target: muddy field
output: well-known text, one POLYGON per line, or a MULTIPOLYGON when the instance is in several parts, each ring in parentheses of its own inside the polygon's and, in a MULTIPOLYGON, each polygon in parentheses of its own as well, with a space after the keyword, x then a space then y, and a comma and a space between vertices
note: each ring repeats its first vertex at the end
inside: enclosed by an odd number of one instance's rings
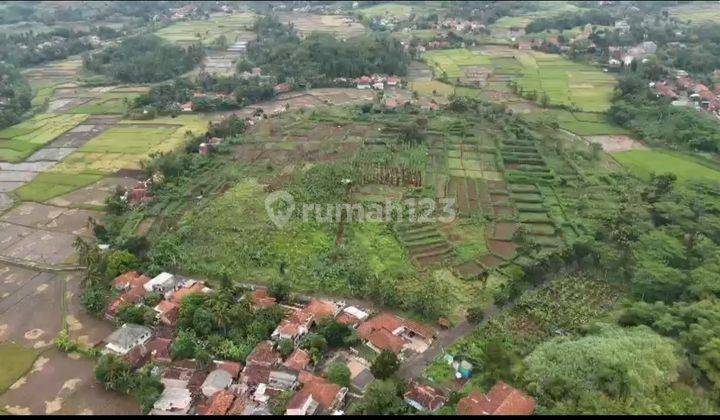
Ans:
POLYGON ((248 117, 253 115, 257 109, 262 109, 265 114, 281 113, 285 111, 286 106, 290 109, 298 109, 302 108, 309 109, 315 108, 321 106, 339 106, 366 102, 374 100, 374 92, 367 90, 362 90, 350 88, 322 88, 299 92, 293 92, 280 95, 274 100, 257 103, 237 111, 231 111, 214 114, 214 120, 218 120, 229 115, 234 114, 243 117, 248 117))

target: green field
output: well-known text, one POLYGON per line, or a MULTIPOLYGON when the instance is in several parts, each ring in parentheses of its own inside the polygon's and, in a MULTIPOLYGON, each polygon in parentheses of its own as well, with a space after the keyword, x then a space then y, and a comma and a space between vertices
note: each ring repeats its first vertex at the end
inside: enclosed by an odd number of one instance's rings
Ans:
POLYGON ((612 93, 616 83, 615 78, 597 68, 568 60, 558 55, 496 47, 482 51, 473 51, 466 49, 432 50, 425 53, 424 58, 437 77, 445 77, 451 82, 458 78, 465 77, 467 68, 479 67, 491 70, 492 74, 488 80, 488 86, 496 90, 510 80, 517 84, 517 91, 520 96, 529 97, 533 91, 538 99, 543 93, 547 95, 550 105, 571 107, 586 112, 605 112, 611 105, 612 93))
POLYGON ((413 6, 402 4, 388 3, 386 4, 380 4, 358 10, 358 12, 365 17, 372 18, 378 16, 396 17, 402 19, 408 18, 413 11, 413 6))
POLYGON ((248 13, 242 13, 229 16, 220 16, 212 17, 208 20, 204 20, 182 21, 174 23, 157 31, 157 35, 171 42, 184 43, 190 43, 198 41, 210 43, 222 35, 225 35, 229 42, 235 42, 241 34, 247 37, 250 33, 245 29, 253 24, 254 14, 248 13))
POLYGON ((10 127, 0 130, 0 161, 15 162, 19 162, 30 156, 44 145, 48 143, 67 131, 72 129, 86 119, 88 115, 82 114, 67 115, 63 114, 40 114, 30 119, 10 127))
POLYGON ((14 192, 21 200, 28 201, 43 202, 53 198, 92 184, 100 180, 105 176, 104 174, 82 173, 68 173, 46 172, 40 174, 29 183, 22 186, 14 192))
POLYGON ((14 383, 29 371, 38 355, 37 351, 31 348, 27 348, 18 344, 9 343, 0 343, 0 361, 2 361, 2 369, 0 369, 0 393, 2 393, 10 387, 14 383))
POLYGON ((715 2, 694 2, 690 4, 685 4, 675 7, 668 8, 669 16, 685 21, 689 20, 695 23, 716 22, 720 22, 720 5, 715 2))
POLYGON ((425 53, 424 58, 428 65, 432 67, 438 76, 444 76, 451 79, 466 76, 463 67, 480 66, 489 66, 491 63, 491 58, 476 52, 473 52, 467 49, 449 49, 447 50, 432 50, 425 53))
POLYGON ((517 81, 518 87, 524 92, 534 91, 539 95, 544 93, 548 96, 550 105, 561 105, 575 107, 586 112, 603 112, 609 109, 616 81, 614 77, 601 71, 597 68, 587 65, 573 62, 557 55, 548 54, 537 52, 518 54, 515 59, 522 65, 522 75, 517 81))
POLYGON ((699 180, 714 181, 720 181, 720 172, 697 162, 691 157, 679 153, 649 150, 636 150, 611 154, 614 158, 631 172, 643 178, 649 178, 651 173, 662 173, 671 172, 675 174, 679 181, 683 182, 695 179, 699 180))
POLYGON ((604 114, 596 113, 573 112, 557 109, 546 109, 539 111, 524 115, 528 120, 548 123, 556 120, 560 127, 573 133, 582 136, 605 135, 621 135, 628 134, 627 130, 608 122, 604 114))

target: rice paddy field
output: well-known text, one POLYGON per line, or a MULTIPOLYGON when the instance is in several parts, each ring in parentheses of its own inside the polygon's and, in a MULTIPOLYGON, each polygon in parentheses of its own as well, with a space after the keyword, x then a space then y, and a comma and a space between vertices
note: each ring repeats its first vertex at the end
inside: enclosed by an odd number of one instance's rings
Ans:
POLYGON ((239 39, 248 39, 254 36, 247 27, 252 25, 255 15, 251 13, 239 13, 232 15, 213 16, 208 20, 202 20, 184 21, 176 22, 168 26, 157 31, 157 35, 169 41, 179 43, 189 43, 200 41, 206 43, 210 43, 222 35, 225 35, 229 42, 232 43, 239 39))
POLYGON ((378 4, 356 11, 366 18, 373 18, 379 16, 385 16, 396 17, 400 19, 407 19, 413 11, 413 7, 405 4, 387 3, 385 4, 378 4))
POLYGON ((78 125, 88 117, 84 114, 76 114, 72 115, 62 114, 41 114, 16 125, 0 130, 0 161, 11 162, 19 162, 30 156, 44 145, 48 143, 67 131, 78 125))
POLYGON ((42 202, 96 182, 105 177, 122 170, 141 170, 141 162, 147 159, 149 155, 158 152, 168 152, 181 146, 190 133, 198 134, 206 131, 208 120, 200 115, 183 115, 175 118, 168 117, 145 121, 121 121, 88 141, 65 159, 47 172, 42 173, 30 182, 19 188, 15 193, 22 200, 42 202))
POLYGON ((431 66, 436 72, 436 76, 444 76, 450 79, 466 76, 465 68, 477 66, 491 66, 492 62, 491 57, 482 54, 478 51, 472 51, 468 49, 449 49, 445 50, 432 50, 425 53, 424 58, 427 64, 431 66))
POLYGON ((609 109, 616 80, 612 75, 604 73, 599 69, 588 65, 573 62, 559 56, 537 52, 518 54, 517 59, 522 66, 522 76, 517 82, 519 87, 526 91, 534 91, 539 94, 544 93, 549 96, 549 103, 553 105, 562 105, 574 107, 586 112, 603 112, 609 109))
POLYGON ((278 16, 284 23, 291 23, 301 34, 306 35, 314 31, 326 33, 347 38, 361 35, 367 32, 367 28, 361 24, 343 16, 337 15, 322 15, 290 12, 288 13, 279 13, 278 16))
POLYGON ((613 90, 617 80, 611 75, 604 73, 599 69, 585 64, 576 63, 557 55, 531 51, 521 51, 500 47, 494 47, 478 50, 460 49, 438 50, 428 51, 423 58, 439 78, 445 76, 449 81, 465 77, 479 70, 490 71, 486 86, 495 89, 513 80, 517 84, 520 97, 532 92, 539 96, 546 93, 550 105, 571 107, 584 112, 604 112, 610 107, 613 90))
POLYGON ((720 181, 720 171, 712 168, 709 164, 705 164, 700 158, 696 158, 680 153, 655 150, 633 150, 611 154, 615 159, 632 173, 642 178, 649 179, 651 173, 660 174, 670 172, 676 175, 679 182, 686 182, 695 179, 709 181, 720 181))

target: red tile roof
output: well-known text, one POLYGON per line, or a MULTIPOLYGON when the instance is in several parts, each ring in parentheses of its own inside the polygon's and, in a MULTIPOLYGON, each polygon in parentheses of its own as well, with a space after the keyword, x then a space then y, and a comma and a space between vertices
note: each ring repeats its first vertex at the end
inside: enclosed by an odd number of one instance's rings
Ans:
POLYGON ((404 394, 404 398, 418 403, 426 410, 434 411, 442 407, 448 399, 445 396, 437 390, 427 385, 422 385, 416 384, 410 388, 410 390, 404 394))
POLYGON ((188 287, 184 287, 178 290, 173 294, 172 299, 173 302, 180 303, 184 297, 193 294, 201 293, 205 287, 204 282, 195 282, 192 286, 188 287))
POLYGON ((263 383, 268 383, 270 375, 272 368, 268 366, 256 365, 250 365, 250 364, 245 367, 240 375, 240 381, 250 386, 256 386, 263 383))
POLYGON ((336 311, 336 307, 334 303, 329 301, 321 300, 313 300, 303 309, 306 313, 310 313, 315 321, 316 321, 324 317, 333 317, 336 311))
POLYGON ((246 362, 249 366, 252 364, 266 366, 272 366, 279 362, 281 358, 280 353, 274 350, 274 344, 270 341, 264 341, 259 343, 247 357, 246 362))
POLYGON ((530 415, 534 413, 535 407, 535 399, 501 381, 496 383, 487 395, 482 394, 479 390, 475 390, 467 397, 463 398, 458 402, 457 409, 458 414, 465 415, 530 415))
POLYGON ((150 355, 151 360, 156 361, 169 363, 171 361, 170 348, 172 344, 172 340, 165 338, 155 338, 146 345, 148 351, 150 355))
POLYGON ((120 289, 130 288, 138 286, 142 286, 151 279, 141 274, 136 271, 129 271, 115 278, 112 285, 116 288, 122 288, 120 289))
POLYGON ((341 387, 322 378, 312 375, 309 376, 313 377, 307 382, 305 382, 301 390, 296 393, 289 401, 286 408, 295 409, 301 407, 310 395, 318 404, 321 408, 326 410, 331 407, 341 389, 341 387))
POLYGON ((236 362, 226 361, 216 361, 215 364, 216 368, 224 370, 230 374, 233 379, 237 379, 239 375, 243 368, 242 364, 236 362))
POLYGON ((356 317, 349 313, 343 311, 337 316, 336 321, 343 324, 348 325, 356 325, 360 320, 356 317))
POLYGON ((302 371, 310 364, 311 358, 310 353, 302 349, 298 348, 290 355, 284 363, 285 366, 292 370, 297 371, 302 371))
POLYGON ((199 410, 201 415, 225 415, 230 409, 235 399, 235 395, 231 392, 226 390, 222 390, 214 394, 209 401, 207 405, 199 410))
POLYGON ((268 294, 268 289, 265 287, 257 287, 252 293, 252 297, 253 303, 257 306, 261 308, 266 308, 272 306, 276 304, 276 299, 268 294))
POLYGON ((138 286, 134 286, 129 290, 124 293, 119 297, 111 303, 106 311, 107 316, 113 317, 117 314, 121 307, 127 304, 133 304, 139 301, 146 295, 146 291, 142 285, 138 286))
POLYGON ((367 339, 373 346, 381 350, 386 350, 398 353, 403 349, 405 342, 402 338, 394 335, 389 331, 385 329, 380 329, 372 332, 367 339))
POLYGON ((393 314, 386 312, 374 317, 363 323, 357 329, 358 333, 362 338, 371 342, 375 347, 396 352, 399 352, 402 347, 402 339, 391 334, 399 328, 404 327, 426 338, 431 338, 435 336, 435 332, 432 328, 409 320, 403 319, 393 314))

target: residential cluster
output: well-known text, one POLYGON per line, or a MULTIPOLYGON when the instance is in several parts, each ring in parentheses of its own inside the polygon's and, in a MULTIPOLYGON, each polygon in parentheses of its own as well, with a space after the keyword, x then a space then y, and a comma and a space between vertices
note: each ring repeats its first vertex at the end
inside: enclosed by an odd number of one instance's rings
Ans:
MULTIPOLYGON (((155 293, 162 297, 154 308, 157 321, 154 328, 132 324, 123 324, 98 345, 103 352, 121 357, 134 369, 139 369, 149 363, 153 364, 153 374, 158 376, 165 388, 149 414, 251 415, 270 414, 272 401, 285 392, 293 392, 285 406, 285 415, 342 414, 352 401, 360 397, 374 380, 370 369, 372 356, 386 350, 396 354, 401 361, 427 351, 437 336, 436 329, 388 312, 373 314, 370 310, 341 301, 313 299, 302 305, 282 305, 287 314, 267 340, 258 343, 242 364, 236 361, 215 360, 207 367, 194 360, 172 360, 171 349, 177 328, 182 298, 197 293, 214 293, 204 282, 164 272, 151 278, 134 270, 118 276, 112 285, 121 294, 107 307, 106 318, 113 321, 120 308, 141 303, 148 293, 155 293), (301 348, 302 341, 324 318, 332 318, 355 331, 364 343, 359 346, 334 350, 323 362, 314 363, 311 351, 301 348), (350 387, 343 387, 332 382, 324 376, 329 367, 338 363, 346 365, 350 373, 350 387), (281 355, 279 342, 289 340, 295 347, 286 358, 281 355)), ((532 398, 504 383, 498 383, 487 395, 475 391, 458 403, 459 414, 532 414, 536 405, 532 398)), ((447 403, 448 395, 432 386, 412 381, 403 397, 409 406, 422 411, 437 411, 447 403)), ((253 290, 238 299, 249 299, 258 309, 280 305, 264 286, 254 286, 253 290)), ((447 362, 455 368, 457 378, 468 379, 473 368, 469 363, 447 356, 447 362)))
POLYGON ((679 106, 689 106, 706 111, 719 118, 720 118, 720 86, 716 86, 713 91, 705 85, 694 80, 683 71, 678 71, 675 76, 655 82, 651 82, 649 87, 655 92, 657 97, 665 97, 672 100, 672 105, 679 106))

